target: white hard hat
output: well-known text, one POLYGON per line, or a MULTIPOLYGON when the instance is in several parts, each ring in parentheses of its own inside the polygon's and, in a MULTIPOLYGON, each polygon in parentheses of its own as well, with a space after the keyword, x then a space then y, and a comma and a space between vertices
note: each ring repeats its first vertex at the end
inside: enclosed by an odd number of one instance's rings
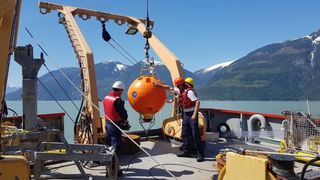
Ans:
POLYGON ((123 82, 121 81, 116 81, 112 86, 112 88, 120 89, 124 90, 125 88, 125 86, 123 82))

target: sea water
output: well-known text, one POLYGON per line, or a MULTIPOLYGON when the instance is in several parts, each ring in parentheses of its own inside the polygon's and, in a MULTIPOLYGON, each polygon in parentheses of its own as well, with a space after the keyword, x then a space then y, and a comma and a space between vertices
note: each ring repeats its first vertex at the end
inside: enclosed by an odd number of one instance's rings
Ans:
MULTIPOLYGON (((234 110, 257 112, 264 113, 279 114, 283 111, 287 110, 294 111, 301 111, 308 112, 307 103, 306 101, 201 101, 200 107, 203 108, 227 109, 234 110)), ((54 101, 38 101, 38 113, 41 114, 63 112, 67 113, 64 118, 65 130, 65 137, 70 143, 73 138, 73 128, 75 119, 77 115, 80 104, 80 101, 75 101, 74 104, 70 101, 58 101, 63 108, 63 109, 54 101)), ((133 110, 129 103, 130 102, 125 102, 125 107, 127 110, 129 118, 128 119, 131 125, 132 126, 130 130, 144 130, 139 121, 139 114, 133 110)), ((172 108, 172 104, 166 104, 162 109, 162 110, 155 115, 155 122, 152 128, 160 128, 163 120, 171 116, 172 108)), ((7 101, 8 107, 16 111, 18 115, 22 115, 22 101, 7 101)), ((318 115, 320 114, 320 101, 309 101, 309 105, 311 114, 318 115)), ((103 107, 100 103, 100 113, 103 117, 103 107)), ((143 124, 146 128, 150 124, 145 123, 143 124)))

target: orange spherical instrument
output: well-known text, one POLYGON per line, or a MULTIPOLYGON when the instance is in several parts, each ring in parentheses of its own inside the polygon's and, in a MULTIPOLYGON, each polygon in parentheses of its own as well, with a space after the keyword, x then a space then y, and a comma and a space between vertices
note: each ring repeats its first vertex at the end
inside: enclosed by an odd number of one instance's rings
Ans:
POLYGON ((154 83, 162 83, 160 80, 153 76, 141 76, 132 82, 128 90, 128 96, 129 102, 133 109, 144 116, 143 118, 146 122, 152 120, 154 114, 161 110, 161 109, 164 105, 166 102, 166 91, 164 88, 157 86, 154 85, 154 83))

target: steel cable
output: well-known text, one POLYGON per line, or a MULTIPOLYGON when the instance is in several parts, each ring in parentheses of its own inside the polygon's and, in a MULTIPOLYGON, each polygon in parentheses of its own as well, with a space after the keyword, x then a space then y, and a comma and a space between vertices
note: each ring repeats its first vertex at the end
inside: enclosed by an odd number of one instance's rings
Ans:
POLYGON ((39 78, 37 78, 40 83, 43 87, 49 94, 56 102, 60 107, 67 115, 73 123, 74 123, 73 119, 71 117, 67 112, 57 100, 53 95, 42 82, 39 78))
POLYGON ((115 40, 112 38, 110 39, 122 50, 129 56, 137 63, 139 63, 139 61, 135 58, 126 50, 115 40))
MULTIPOLYGON (((136 142, 125 132, 115 123, 112 121, 108 121, 110 122, 118 129, 120 130, 122 134, 123 134, 133 143, 138 147, 146 154, 155 162, 171 176, 175 179, 178 179, 167 169, 158 161, 150 154, 144 149, 136 142)), ((46 53, 45 53, 49 60, 54 64, 60 72, 69 82, 82 96, 84 98, 88 100, 88 97, 74 84, 68 76, 66 76, 66 75, 52 58, 46 53)), ((92 102, 92 106, 98 110, 101 113, 100 109, 94 104, 92 102)), ((32 37, 32 38, 37 45, 40 46, 39 44, 33 36, 32 37)), ((41 48, 39 49, 43 50, 43 48, 41 48)), ((104 114, 105 118, 108 118, 105 116, 104 114)), ((31 33, 30 34, 31 36, 31 33)))
POLYGON ((113 48, 126 59, 132 63, 134 66, 135 63, 126 56, 125 55, 124 53, 123 53, 119 50, 112 44, 110 42, 106 42, 113 48))
POLYGON ((43 64, 45 68, 46 68, 49 73, 54 79, 57 83, 58 85, 64 93, 72 103, 79 112, 80 110, 76 104, 74 102, 71 97, 70 97, 62 86, 53 74, 46 65, 45 63, 43 64))

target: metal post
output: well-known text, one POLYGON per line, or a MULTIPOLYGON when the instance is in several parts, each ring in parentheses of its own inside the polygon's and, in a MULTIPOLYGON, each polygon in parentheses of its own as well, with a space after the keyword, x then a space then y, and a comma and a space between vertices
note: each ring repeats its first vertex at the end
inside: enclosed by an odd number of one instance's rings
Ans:
POLYGON ((15 57, 15 61, 21 65, 22 66, 23 84, 23 118, 24 116, 23 123, 23 129, 29 130, 34 129, 36 128, 38 123, 34 123, 37 122, 37 75, 39 70, 44 61, 42 52, 40 59, 34 59, 33 56, 33 47, 30 45, 25 46, 20 46, 16 48, 14 56, 15 57))

